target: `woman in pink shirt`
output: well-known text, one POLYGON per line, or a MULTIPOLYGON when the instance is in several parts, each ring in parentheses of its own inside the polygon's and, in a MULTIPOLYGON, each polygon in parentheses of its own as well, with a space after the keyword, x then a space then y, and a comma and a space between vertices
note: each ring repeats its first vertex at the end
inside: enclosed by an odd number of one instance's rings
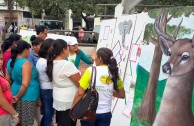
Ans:
MULTIPOLYGON (((12 94, 10 89, 10 85, 8 81, 3 77, 5 76, 0 75, 0 125, 3 126, 12 126, 17 124, 19 120, 19 115, 12 106, 12 94)), ((0 69, 2 68, 3 60, 3 55, 1 49, 0 51, 0 69)))
POLYGON ((3 55, 3 61, 2 70, 4 75, 6 75, 6 66, 8 61, 11 57, 11 48, 15 43, 17 41, 21 39, 21 36, 17 34, 12 34, 9 36, 10 37, 6 39, 3 43, 1 49, 2 47, 3 55))

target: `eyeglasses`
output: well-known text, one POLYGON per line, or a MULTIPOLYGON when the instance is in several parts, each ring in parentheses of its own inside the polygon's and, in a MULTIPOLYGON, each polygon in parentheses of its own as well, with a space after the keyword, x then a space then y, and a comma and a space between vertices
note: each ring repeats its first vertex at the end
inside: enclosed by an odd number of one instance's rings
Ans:
POLYGON ((70 46, 73 46, 74 46, 74 47, 79 45, 77 44, 73 45, 70 46))
POLYGON ((45 34, 47 37, 47 33, 42 32, 44 33, 42 34, 45 34))

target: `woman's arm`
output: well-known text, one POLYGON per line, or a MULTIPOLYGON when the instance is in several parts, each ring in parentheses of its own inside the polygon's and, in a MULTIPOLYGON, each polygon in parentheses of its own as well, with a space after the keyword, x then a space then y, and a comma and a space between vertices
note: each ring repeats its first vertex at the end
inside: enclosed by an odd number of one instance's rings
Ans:
POLYGON ((119 78, 117 83, 118 89, 118 90, 113 92, 113 96, 115 97, 122 98, 122 100, 125 96, 124 86, 123 82, 119 76, 119 78))
POLYGON ((124 99, 125 97, 125 93, 124 88, 121 89, 117 91, 114 91, 113 94, 114 97, 120 98, 124 99))
POLYGON ((71 81, 75 82, 73 83, 76 84, 77 87, 79 87, 79 81, 81 77, 81 76, 79 72, 75 74, 68 77, 72 80, 71 81))
POLYGON ((12 81, 10 76, 12 76, 8 74, 8 70, 6 68, 6 75, 5 76, 6 80, 8 80, 11 85, 12 83, 12 81))
POLYGON ((17 115, 17 113, 14 109, 4 98, 2 93, 2 89, 0 87, 0 106, 9 113, 13 116, 17 115))
POLYGON ((87 56, 85 54, 82 50, 80 50, 81 60, 87 64, 92 64, 93 63, 92 59, 91 59, 87 56))
POLYGON ((82 76, 82 77, 79 81, 80 85, 77 91, 73 101, 71 109, 72 107, 73 109, 73 107, 82 97, 85 93, 85 90, 87 90, 89 86, 90 82, 90 73, 88 69, 86 69, 83 75, 82 76))
POLYGON ((17 102, 22 96, 26 91, 30 83, 31 78, 32 74, 32 67, 29 61, 26 61, 22 66, 22 85, 17 95, 13 97, 14 101, 12 102, 17 102))
POLYGON ((79 87, 74 98, 71 108, 73 108, 76 103, 80 100, 85 93, 85 90, 81 87, 79 85, 79 87))

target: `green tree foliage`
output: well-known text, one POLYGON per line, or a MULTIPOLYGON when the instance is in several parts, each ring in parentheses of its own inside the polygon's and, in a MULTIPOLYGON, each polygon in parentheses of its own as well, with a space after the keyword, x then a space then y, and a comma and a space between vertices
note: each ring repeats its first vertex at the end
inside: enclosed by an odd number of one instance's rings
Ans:
POLYGON ((142 0, 142 2, 141 3, 145 5, 171 5, 180 6, 184 6, 189 5, 190 6, 194 5, 194 0, 142 0))
MULTIPOLYGON (((150 36, 153 38, 156 38, 157 37, 155 31, 153 30, 154 28, 154 24, 152 23, 150 23, 146 25, 145 31, 143 44, 149 44, 150 42, 151 41, 147 38, 150 36)), ((185 26, 181 26, 177 36, 177 38, 182 38, 182 36, 186 35, 191 34, 192 30, 193 29, 186 28, 185 26)), ((166 29, 168 34, 171 36, 173 36, 174 30, 178 27, 175 25, 171 25, 173 26, 167 25, 167 29, 166 29)))
MULTIPOLYGON (((194 7, 192 6, 186 6, 188 7, 182 6, 178 6, 180 7, 174 7, 166 8, 168 7, 162 8, 168 10, 169 14, 170 15, 174 18, 177 18, 182 16, 189 17, 194 11, 194 7)), ((155 18, 161 13, 161 9, 153 9, 155 10, 150 10, 148 14, 150 18, 156 19, 155 18)))
MULTIPOLYGON (((96 11, 97 4, 117 4, 121 2, 121 0, 75 0, 71 1, 67 1, 65 2, 67 9, 71 9, 73 14, 72 15, 73 18, 83 18, 83 19, 86 23, 86 29, 89 30, 89 25, 87 20, 87 16, 92 15, 93 15, 97 12, 96 11), (82 14, 85 13, 86 15, 86 16, 82 14)), ((107 9, 107 14, 114 14, 114 9, 113 9, 109 7, 105 9, 107 9)), ((98 9, 99 13, 103 13, 105 8, 101 7, 99 8, 98 9)))
MULTIPOLYGON (((96 5, 99 4, 117 4, 121 2, 121 0, 70 0, 72 1, 66 0, 16 0, 18 3, 20 7, 29 7, 30 10, 33 15, 41 15, 42 12, 45 11, 46 15, 63 18, 64 17, 67 10, 71 9, 73 14, 72 15, 73 18, 83 18, 87 26, 87 21, 86 17, 90 15, 94 15, 96 12, 96 5), (86 16, 82 14, 85 13, 86 15, 86 16)), ((114 9, 109 7, 107 9, 107 13, 115 14, 114 13, 114 9)), ((104 10, 104 8, 102 7, 100 8, 103 8, 98 10, 101 11, 102 14, 104 10)))
POLYGON ((40 0, 17 0, 18 3, 21 8, 23 8, 27 6, 29 9, 32 15, 40 15, 42 11, 41 7, 42 9, 42 1, 40 0))

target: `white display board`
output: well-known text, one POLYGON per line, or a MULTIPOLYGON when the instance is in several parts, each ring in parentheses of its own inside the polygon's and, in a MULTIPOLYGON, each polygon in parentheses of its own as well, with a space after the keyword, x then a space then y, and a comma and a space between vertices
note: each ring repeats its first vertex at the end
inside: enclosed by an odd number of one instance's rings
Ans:
POLYGON ((135 86, 137 74, 136 72, 136 68, 139 62, 139 58, 141 53, 141 46, 143 39, 145 28, 145 26, 147 22, 146 17, 147 19, 147 13, 140 13, 142 14, 137 14, 136 17, 135 25, 131 43, 129 44, 130 46, 128 51, 128 56, 123 79, 125 92, 125 99, 120 99, 114 98, 114 100, 112 103, 112 115, 111 126, 117 126, 122 124, 122 126, 130 126, 131 117, 132 113, 132 110, 134 95, 135 86), (145 19, 143 22, 142 19, 145 19))
POLYGON ((122 79, 124 83, 125 95, 126 96, 124 100, 123 99, 113 98, 112 103, 112 109, 111 107, 112 115, 111 126, 120 126, 118 125, 126 126, 130 126, 131 115, 133 103, 134 93, 134 88, 130 88, 131 84, 135 84, 136 78, 136 69, 139 59, 139 57, 141 49, 141 43, 143 40, 143 38, 146 22, 147 13, 140 13, 142 14, 137 14, 125 16, 118 17, 117 19, 109 20, 104 20, 101 25, 101 29, 99 37, 99 40, 97 48, 103 47, 107 47, 111 49, 113 51, 114 55, 114 56, 117 60, 120 71, 119 71, 122 79), (115 28, 111 34, 107 34, 107 30, 110 33, 111 28, 115 28), (143 22, 142 19, 146 19, 143 22))
MULTIPOLYGON (((24 41, 25 39, 28 43, 30 40, 30 38, 32 35, 36 35, 36 32, 33 30, 25 30, 21 29, 19 34, 23 37, 21 38, 25 38, 24 41)), ((59 35, 51 33, 48 33, 47 36, 46 40, 47 38, 58 39, 62 39, 66 41, 67 39, 71 37, 72 36, 59 35)))
POLYGON ((116 19, 111 19, 109 20, 103 20, 101 24, 101 26, 98 42, 97 49, 101 48, 102 47, 112 48, 111 47, 111 45, 113 40, 114 30, 115 32, 116 19))

